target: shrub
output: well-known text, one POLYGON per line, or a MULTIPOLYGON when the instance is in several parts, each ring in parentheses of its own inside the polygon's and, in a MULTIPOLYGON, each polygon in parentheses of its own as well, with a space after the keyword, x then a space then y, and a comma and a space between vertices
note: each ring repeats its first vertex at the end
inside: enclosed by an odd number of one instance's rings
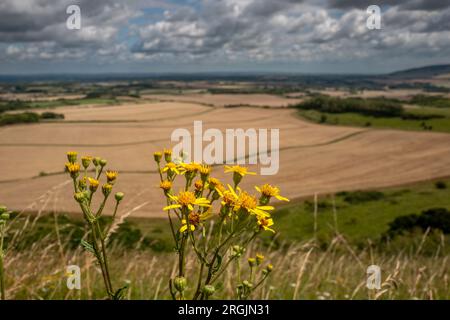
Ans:
POLYGON ((430 228, 433 230, 439 230, 446 234, 450 234, 450 211, 444 208, 434 208, 423 211, 420 215, 412 214, 398 217, 392 221, 389 225, 389 229, 386 234, 392 237, 406 233, 411 232, 416 229, 420 229, 424 231, 430 228))
POLYGON ((445 189, 447 188, 447 184, 443 181, 438 181, 435 183, 435 187, 438 189, 445 189))
POLYGON ((383 192, 377 191, 356 191, 352 192, 341 192, 336 195, 343 197, 344 201, 345 201, 351 204, 356 204, 371 201, 376 201, 385 198, 385 196, 383 192))
POLYGON ((4 114, 0 116, 0 126, 22 123, 34 123, 39 122, 40 118, 38 114, 30 112, 23 112, 25 113, 4 114))
POLYGON ((41 119, 64 119, 64 116, 65 115, 52 112, 44 112, 40 115, 41 119))
POLYGON ((308 110, 315 110, 328 113, 357 113, 359 114, 377 117, 398 117, 403 115, 404 110, 400 103, 391 100, 381 99, 372 99, 350 98, 343 99, 325 96, 315 96, 297 105, 297 108, 308 110))

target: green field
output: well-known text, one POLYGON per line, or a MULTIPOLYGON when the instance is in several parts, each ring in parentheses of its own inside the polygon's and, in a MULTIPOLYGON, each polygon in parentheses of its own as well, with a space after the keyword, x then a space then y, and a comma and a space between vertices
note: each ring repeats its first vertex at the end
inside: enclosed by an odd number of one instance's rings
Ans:
POLYGON ((384 128, 388 128, 404 130, 412 130, 421 131, 430 130, 438 132, 450 132, 450 109, 445 108, 425 107, 419 107, 421 108, 408 109, 405 113, 406 115, 431 116, 436 116, 436 118, 416 120, 414 119, 405 119, 401 117, 377 117, 355 113, 329 113, 312 110, 299 110, 300 116, 310 121, 323 124, 365 127, 384 128))
MULTIPOLYGON (((308 199, 291 203, 280 208, 274 213, 276 236, 266 233, 263 237, 266 243, 274 241, 278 244, 293 244, 315 239, 325 246, 335 237, 337 233, 345 237, 352 245, 363 246, 369 241, 377 244, 388 229, 390 224, 396 217, 420 213, 425 210, 433 208, 445 208, 450 210, 450 179, 438 181, 446 186, 438 188, 435 182, 424 182, 409 186, 384 189, 373 192, 342 192, 332 196, 318 196, 317 206, 316 233, 314 230, 315 226, 314 209, 315 205, 313 199, 308 199)), ((116 236, 121 245, 131 248, 151 249, 157 252, 170 252, 173 245, 167 219, 137 218, 130 217, 121 227, 116 236)), ((74 245, 78 244, 77 233, 73 231, 73 225, 81 227, 78 231, 81 236, 83 221, 78 217, 60 215, 58 219, 62 234, 70 234, 74 236, 73 241, 74 245)), ((31 244, 36 241, 36 236, 39 238, 52 232, 55 223, 53 215, 40 218, 38 234, 29 235, 31 244)))
MULTIPOLYGON (((424 210, 438 207, 450 209, 450 180, 442 180, 449 187, 444 189, 438 189, 433 182, 425 182, 407 187, 393 188, 381 190, 378 199, 366 199, 350 201, 345 201, 345 194, 339 192, 335 197, 333 207, 333 198, 329 196, 319 197, 317 205, 317 238, 326 242, 334 237, 336 230, 350 241, 359 244, 368 240, 375 241, 379 240, 382 234, 388 230, 388 224, 397 217, 412 214, 419 214, 424 210)), ((280 237, 289 240, 299 241, 314 238, 314 203, 311 199, 299 203, 290 205, 278 210, 275 216, 280 237)), ((356 194, 349 192, 350 197, 356 194)))

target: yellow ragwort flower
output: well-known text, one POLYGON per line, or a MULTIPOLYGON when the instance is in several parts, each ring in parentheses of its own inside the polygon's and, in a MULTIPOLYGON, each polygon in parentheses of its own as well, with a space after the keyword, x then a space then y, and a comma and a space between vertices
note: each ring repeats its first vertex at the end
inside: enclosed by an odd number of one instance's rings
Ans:
POLYGON ((208 180, 208 186, 209 190, 214 191, 215 191, 218 186, 222 186, 222 184, 219 179, 211 177, 208 180))
POLYGON ((166 192, 170 191, 172 187, 172 183, 171 182, 167 180, 164 180, 160 182, 160 188, 166 192))
POLYGON ((272 186, 269 184, 265 184, 261 186, 260 187, 256 186, 255 187, 256 190, 262 194, 262 196, 269 198, 274 197, 279 200, 282 201, 288 201, 290 200, 284 197, 279 194, 280 191, 278 187, 272 186))
POLYGON ((201 180, 197 180, 194 184, 195 190, 197 191, 201 191, 203 188, 203 182, 201 180))
POLYGON ((193 206, 196 205, 200 207, 210 207, 210 203, 208 199, 204 198, 196 198, 195 194, 193 192, 189 191, 181 191, 178 195, 178 196, 169 195, 169 197, 177 204, 173 204, 165 207, 163 210, 167 210, 181 208, 188 208, 189 211, 193 211, 193 206))
POLYGON ((106 171, 105 176, 106 174, 107 180, 107 182, 111 184, 115 181, 118 175, 118 172, 116 171, 106 171))
POLYGON ((275 233, 275 230, 272 229, 271 226, 274 225, 273 219, 271 218, 259 216, 257 219, 257 223, 261 230, 264 230, 269 231, 275 233))
POLYGON ((168 162, 162 170, 164 172, 175 173, 179 175, 181 173, 179 169, 178 165, 172 162, 168 162))
POLYGON ((202 181, 206 181, 211 172, 211 166, 207 165, 201 165, 198 170, 200 174, 202 181))
POLYGON ((237 195, 235 191, 229 186, 230 192, 234 193, 234 196, 237 197, 236 203, 234 207, 234 211, 238 211, 242 209, 246 211, 250 214, 253 214, 259 217, 268 217, 271 215, 267 211, 275 210, 273 206, 259 206, 256 197, 248 194, 247 192, 243 191, 238 187, 239 195, 237 195))
POLYGON ((65 164, 67 171, 73 176, 79 173, 80 169, 80 165, 77 163, 71 163, 69 162, 65 164))
POLYGON ((95 192, 97 189, 99 185, 99 181, 93 178, 89 177, 88 176, 89 185, 89 189, 93 192, 95 192))
MULTIPOLYGON (((210 217, 211 217, 211 209, 208 209, 206 212, 202 213, 198 213, 190 212, 188 216, 189 222, 189 226, 191 231, 195 231, 195 230, 202 222, 210 217)), ((186 219, 182 219, 182 225, 179 231, 183 233, 184 232, 188 229, 188 225, 186 221, 186 219)))
POLYGON ((225 166, 225 173, 232 172, 238 174, 242 177, 246 175, 256 175, 256 173, 254 172, 250 172, 249 173, 248 168, 237 165, 233 166, 225 166))

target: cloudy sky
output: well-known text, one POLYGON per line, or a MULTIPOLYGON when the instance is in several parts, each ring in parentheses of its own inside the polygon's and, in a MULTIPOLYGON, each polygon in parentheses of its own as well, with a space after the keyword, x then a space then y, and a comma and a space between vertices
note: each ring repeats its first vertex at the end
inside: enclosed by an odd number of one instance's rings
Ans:
POLYGON ((214 71, 336 73, 378 73, 439 63, 450 63, 450 1, 444 0, 215 0, 0 0, 0 74, 59 73, 158 72, 210 72, 214 71), (381 30, 370 30, 366 27, 367 7, 374 3, 381 7, 381 30), (66 8, 74 3, 81 8, 81 30, 68 30, 66 8))

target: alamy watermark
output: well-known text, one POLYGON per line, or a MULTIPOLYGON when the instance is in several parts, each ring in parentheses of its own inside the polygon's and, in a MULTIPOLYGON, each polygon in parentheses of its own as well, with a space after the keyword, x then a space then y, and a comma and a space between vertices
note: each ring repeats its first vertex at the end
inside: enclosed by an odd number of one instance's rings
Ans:
POLYGON ((79 6, 77 5, 71 5, 67 7, 66 12, 66 13, 70 15, 67 19, 66 21, 66 25, 67 29, 72 30, 80 30, 81 28, 81 10, 79 6))
POLYGON ((366 11, 369 16, 366 21, 366 27, 370 30, 377 30, 381 29, 381 8, 377 5, 370 5, 367 9, 366 11))
POLYGON ((214 128, 209 128, 203 132, 203 121, 194 121, 193 130, 193 135, 188 129, 182 128, 175 129, 171 135, 171 142, 178 142, 173 148, 173 154, 184 154, 185 156, 183 160, 188 162, 192 161, 211 165, 216 164, 238 164, 240 165, 247 164, 253 165, 260 164, 260 175, 274 175, 278 173, 279 167, 279 140, 280 136, 279 129, 260 129, 250 128, 246 130, 240 128, 236 129, 226 129, 224 134, 221 130, 214 128))
POLYGON ((372 265, 367 268, 367 276, 366 287, 371 290, 375 289, 377 290, 381 289, 381 268, 376 265, 372 265))

